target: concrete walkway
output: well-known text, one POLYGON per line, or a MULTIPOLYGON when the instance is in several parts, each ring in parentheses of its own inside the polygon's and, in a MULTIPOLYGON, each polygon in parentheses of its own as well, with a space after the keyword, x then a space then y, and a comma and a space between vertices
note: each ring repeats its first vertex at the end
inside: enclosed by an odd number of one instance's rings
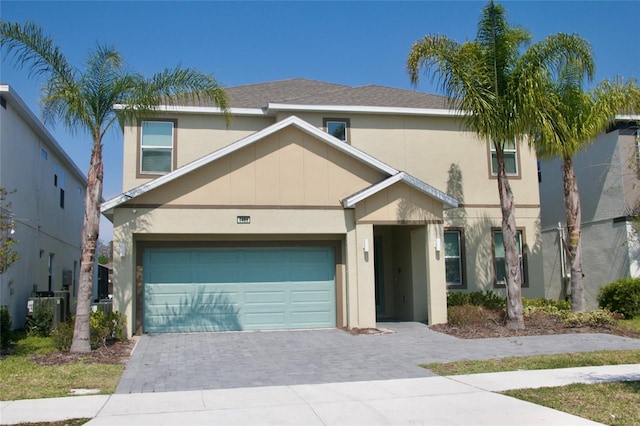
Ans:
POLYGON ((117 394, 148 392, 160 392, 329 383, 428 377, 435 375, 417 365, 421 363, 490 359, 503 357, 616 349, 640 349, 640 340, 605 334, 574 334, 483 339, 461 339, 433 331, 423 324, 414 322, 383 322, 377 326, 393 333, 373 335, 353 335, 337 329, 290 331, 206 333, 155 334, 141 336, 116 390, 117 394))
POLYGON ((155 393, 117 394, 106 396, 89 396, 0 402, 0 423, 43 422, 85 417, 94 419, 87 424, 91 426, 110 425, 200 425, 205 424, 228 425, 383 425, 410 424, 435 425, 510 425, 515 423, 523 425, 583 425, 598 424, 588 420, 495 393, 509 389, 611 381, 640 380, 640 364, 627 365, 452 376, 352 382, 155 393))

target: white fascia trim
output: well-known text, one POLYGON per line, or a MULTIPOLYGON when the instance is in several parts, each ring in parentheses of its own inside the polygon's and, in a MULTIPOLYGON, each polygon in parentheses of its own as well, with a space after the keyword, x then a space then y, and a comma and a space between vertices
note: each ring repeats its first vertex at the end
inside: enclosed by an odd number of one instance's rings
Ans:
POLYGON ((615 118, 616 120, 623 121, 627 121, 640 120, 640 115, 616 115, 615 118))
MULTIPOLYGON (((168 105, 159 105, 155 110, 159 112, 180 113, 205 114, 216 115, 222 115, 223 113, 219 107, 206 107, 190 106, 168 105)), ((266 109, 258 108, 231 108, 229 112, 233 115, 243 115, 266 116, 267 113, 266 109)), ((112 107, 117 110, 122 110, 126 108, 126 105, 120 104, 116 104, 112 107)))
POLYGON ((381 172, 391 175, 398 174, 397 170, 328 134, 320 130, 296 116, 291 116, 260 131, 254 133, 214 152, 177 169, 172 172, 141 185, 115 197, 102 204, 101 209, 103 213, 164 184, 185 175, 196 169, 243 148, 288 126, 293 125, 303 131, 314 136, 344 153, 361 161, 381 172))
POLYGON ((465 115, 463 111, 446 109, 424 108, 390 107, 366 106, 332 105, 305 105, 291 104, 269 103, 267 109, 269 112, 286 111, 306 111, 329 112, 347 112, 360 113, 383 114, 415 115, 453 117, 461 117, 465 115))
POLYGON ((452 197, 433 187, 405 172, 398 172, 398 173, 383 181, 353 195, 343 200, 343 208, 355 208, 356 204, 380 191, 385 189, 398 182, 402 181, 414 188, 443 202, 444 208, 453 208, 458 207, 458 201, 452 197))

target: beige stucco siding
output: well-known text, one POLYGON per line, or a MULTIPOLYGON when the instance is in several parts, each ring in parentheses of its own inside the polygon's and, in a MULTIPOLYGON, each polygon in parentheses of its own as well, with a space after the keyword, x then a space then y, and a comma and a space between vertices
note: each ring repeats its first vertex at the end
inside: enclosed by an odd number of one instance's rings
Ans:
POLYGON ((356 220, 360 223, 398 223, 415 222, 426 223, 439 220, 442 220, 442 203, 435 200, 431 197, 426 195, 403 183, 399 182, 369 197, 357 204, 356 209, 356 220))
POLYGON ((137 198, 136 203, 142 205, 239 206, 340 206, 340 200, 383 179, 383 175, 363 163, 336 150, 297 129, 287 128, 253 144, 215 161, 137 198))
MULTIPOLYGON (((172 119, 177 120, 176 148, 174 153, 177 167, 181 167, 266 127, 274 123, 274 119, 270 117, 242 117, 233 120, 228 129, 223 118, 216 115, 194 114, 168 114, 155 117, 152 119, 172 119)), ((135 126, 129 126, 124 129, 123 176, 123 191, 126 191, 151 180, 153 177, 146 178, 138 176, 139 146, 138 147, 139 128, 135 126)))

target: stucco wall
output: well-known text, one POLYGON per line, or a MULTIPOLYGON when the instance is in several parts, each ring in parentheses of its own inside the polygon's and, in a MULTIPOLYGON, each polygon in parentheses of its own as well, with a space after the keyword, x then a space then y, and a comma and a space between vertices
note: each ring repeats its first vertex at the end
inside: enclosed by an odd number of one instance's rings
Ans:
POLYGON ((6 108, 0 108, 0 185, 12 192, 7 198, 12 204, 10 209, 15 225, 13 238, 19 242, 13 248, 18 252, 19 258, 1 277, 0 296, 0 305, 8 305, 15 328, 23 328, 25 321, 27 300, 34 289, 41 291, 48 291, 49 255, 53 254, 52 291, 60 291, 63 284, 63 271, 68 270, 74 273, 72 284, 77 285, 77 276, 80 253, 84 198, 84 185, 76 170, 72 168, 28 121, 21 114, 27 114, 12 97, 8 96, 6 108), (60 205, 60 189, 64 182, 64 209, 60 205), (57 164, 58 185, 54 185, 54 171, 57 164), (42 149, 46 152, 46 158, 41 154, 42 149))

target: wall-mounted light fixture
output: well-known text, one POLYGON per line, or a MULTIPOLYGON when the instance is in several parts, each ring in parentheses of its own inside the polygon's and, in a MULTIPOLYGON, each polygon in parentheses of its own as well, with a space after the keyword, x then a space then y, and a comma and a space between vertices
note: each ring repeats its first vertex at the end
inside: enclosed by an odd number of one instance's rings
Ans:
POLYGON ((434 247, 435 247, 436 252, 440 252, 441 250, 441 240, 438 236, 438 238, 436 238, 434 247))
POLYGON ((120 254, 121 258, 126 256, 126 244, 123 242, 121 242, 120 245, 120 254))
POLYGON ((364 253, 369 253, 369 241, 366 237, 364 240, 363 247, 364 253))

